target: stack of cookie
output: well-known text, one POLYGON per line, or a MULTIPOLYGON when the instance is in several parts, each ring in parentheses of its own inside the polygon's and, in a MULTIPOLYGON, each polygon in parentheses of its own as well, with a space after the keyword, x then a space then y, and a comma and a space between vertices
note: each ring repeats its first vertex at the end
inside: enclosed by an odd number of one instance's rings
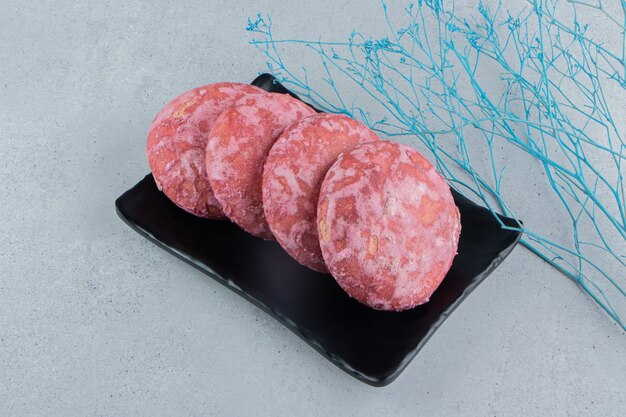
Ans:
POLYGON ((176 98, 158 113, 150 128, 147 147, 149 164, 157 185, 176 205, 192 214, 209 219, 229 219, 253 236, 276 241, 298 262, 319 272, 330 273, 345 291, 361 303, 380 310, 401 311, 425 303, 443 280, 456 254, 460 232, 460 217, 447 184, 427 159, 410 147, 390 141, 382 141, 365 125, 344 115, 320 113, 289 95, 266 92, 254 86, 236 83, 216 83, 194 89, 176 98))

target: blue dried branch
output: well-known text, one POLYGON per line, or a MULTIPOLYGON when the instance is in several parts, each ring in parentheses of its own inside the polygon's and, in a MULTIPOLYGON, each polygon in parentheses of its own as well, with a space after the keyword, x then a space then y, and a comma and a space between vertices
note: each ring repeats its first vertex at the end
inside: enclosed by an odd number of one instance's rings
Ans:
POLYGON ((261 37, 250 42, 267 56, 269 71, 280 81, 306 99, 325 110, 358 118, 383 135, 399 139, 416 138, 432 153, 436 166, 454 187, 479 199, 492 213, 501 212, 508 216, 525 218, 506 192, 505 164, 495 149, 499 147, 505 152, 521 152, 530 158, 529 169, 542 170, 551 191, 537 206, 557 200, 563 217, 572 225, 568 238, 552 237, 541 227, 524 227, 522 244, 575 282, 612 318, 624 329, 623 313, 626 303, 626 217, 624 182, 626 151, 623 127, 616 122, 614 104, 608 95, 626 97, 626 0, 620 0, 622 20, 607 11, 602 1, 566 0, 573 11, 573 20, 561 19, 557 10, 558 0, 527 0, 527 9, 517 16, 503 10, 501 1, 490 7, 480 2, 474 16, 462 18, 456 14, 453 1, 421 0, 405 9, 403 24, 393 23, 384 0, 380 5, 389 29, 389 37, 373 38, 354 31, 346 42, 274 39, 270 17, 260 15, 248 21, 248 30, 261 37), (319 76, 331 94, 317 92, 320 80, 311 81, 307 69, 285 63, 278 45, 305 48, 318 57, 323 69, 319 76), (605 45, 593 39, 588 26, 582 22, 578 8, 594 9, 622 34, 620 45, 605 45), (347 99, 344 86, 352 84, 360 87, 363 104, 347 99), (486 161, 477 159, 475 149, 485 149, 486 161), (379 107, 378 113, 368 107, 379 107))

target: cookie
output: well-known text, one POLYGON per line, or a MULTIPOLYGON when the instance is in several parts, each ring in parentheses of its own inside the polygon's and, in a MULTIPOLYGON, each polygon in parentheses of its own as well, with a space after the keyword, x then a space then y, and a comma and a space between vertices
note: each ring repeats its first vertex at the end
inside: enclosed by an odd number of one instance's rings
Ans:
POLYGON ((215 196, 227 217, 250 234, 266 239, 274 238, 264 216, 262 196, 262 185, 263 167, 272 146, 284 129, 300 119, 315 114, 314 110, 302 102, 288 95, 273 93, 267 93, 262 95, 255 95, 242 98, 227 110, 223 112, 217 120, 209 136, 206 151, 207 175, 215 196))
POLYGON ((322 255, 318 238, 316 220, 319 192, 324 176, 339 154, 352 148, 358 144, 379 140, 376 134, 363 124, 345 115, 322 113, 298 121, 285 130, 273 146, 266 161, 263 176, 263 205, 265 217, 274 236, 283 248, 298 262, 318 272, 328 273, 322 255))
POLYGON ((214 219, 225 218, 219 203, 215 198, 206 176, 205 149, 208 135, 219 115, 241 97, 251 94, 266 94, 262 89, 250 85, 235 83, 216 83, 193 89, 174 99, 159 112, 150 126, 147 143, 147 152, 149 165, 158 188, 179 207, 197 216, 214 219))
POLYGON ((317 213, 317 224, 321 250, 326 264, 339 285, 353 298, 374 309, 398 311, 409 309, 427 302, 447 273, 456 254, 460 232, 460 215, 452 197, 449 186, 428 160, 412 148, 391 141, 379 141, 360 145, 341 155, 328 171, 321 187, 317 213))

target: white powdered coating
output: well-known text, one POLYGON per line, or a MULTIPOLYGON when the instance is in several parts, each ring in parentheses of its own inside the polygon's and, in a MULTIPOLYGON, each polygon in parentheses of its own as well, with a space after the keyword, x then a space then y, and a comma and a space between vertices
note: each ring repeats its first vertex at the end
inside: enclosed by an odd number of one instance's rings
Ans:
POLYGON ((302 102, 287 95, 271 93, 262 95, 245 97, 238 101, 218 118, 208 140, 206 151, 207 174, 213 190, 225 213, 232 221, 251 234, 270 240, 272 235, 263 213, 262 194, 262 182, 263 166, 273 144, 286 127, 300 119, 314 114, 314 110, 302 102))
POLYGON ((330 169, 323 184, 318 207, 318 222, 323 256, 332 274, 345 290, 360 301, 374 308, 386 310, 402 310, 427 302, 447 272, 456 253, 460 228, 459 215, 447 185, 431 164, 410 148, 393 142, 380 142, 362 145, 342 155, 330 169))
POLYGON ((153 120, 152 125, 154 126, 158 125, 162 123, 167 119, 169 119, 172 115, 182 103, 186 103, 196 95, 195 90, 191 90, 185 93, 184 93, 173 100, 161 109, 157 114, 153 120))
POLYGON ((235 140, 228 140, 225 145, 217 141, 209 141, 206 150, 207 154, 216 155, 219 151, 220 157, 211 158, 210 177, 215 181, 224 181, 236 174, 235 168, 228 161, 229 159, 240 151, 240 144, 235 140))
POLYGON ((274 235, 283 248, 300 263, 321 272, 327 272, 319 246, 316 223, 317 201, 320 186, 328 169, 340 153, 349 149, 358 144, 378 140, 377 136, 363 124, 344 115, 330 114, 318 114, 301 120, 288 128, 275 143, 268 157, 263 176, 263 194, 265 215, 274 235))
POLYGON ((199 185, 197 179, 204 177, 204 152, 194 145, 194 139, 199 133, 195 128, 189 127, 180 131, 177 136, 160 141, 152 147, 151 154, 158 158, 162 155, 176 155, 176 158, 168 158, 164 159, 165 164, 158 177, 154 176, 159 189, 176 190, 176 203, 184 209, 192 209, 194 213, 201 211, 204 204, 215 206, 219 204, 212 194, 206 195, 204 201, 199 201, 199 196, 203 194, 202 181, 199 185))
POLYGON ((251 104, 241 104, 238 108, 238 112, 241 117, 247 121, 245 122, 254 125, 258 125, 263 122, 259 107, 256 106, 254 102, 244 101, 251 104))

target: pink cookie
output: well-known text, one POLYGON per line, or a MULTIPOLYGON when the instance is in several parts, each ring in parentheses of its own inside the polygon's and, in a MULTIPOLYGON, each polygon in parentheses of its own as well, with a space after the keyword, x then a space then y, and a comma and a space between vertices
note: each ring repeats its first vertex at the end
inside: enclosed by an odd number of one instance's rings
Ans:
POLYGON ((326 172, 340 154, 359 144, 378 140, 377 135, 361 123, 344 115, 323 113, 300 120, 287 128, 273 146, 265 164, 263 176, 263 206, 266 218, 272 232, 279 243, 298 262, 314 270, 324 273, 328 272, 319 245, 316 220, 319 191, 326 172))
POLYGON ((267 239, 272 239, 272 234, 265 219, 262 202, 262 177, 264 163, 273 144, 286 127, 300 119, 311 115, 316 112, 305 104, 289 95, 273 93, 243 97, 232 107, 224 112, 217 120, 210 134, 206 150, 207 174, 215 196, 221 205, 225 214, 243 229, 253 235, 267 239))
POLYGON ((358 301, 375 309, 401 311, 427 302, 447 273, 456 254, 461 225, 459 212, 454 202, 448 185, 436 170, 421 154, 407 146, 387 141, 379 141, 361 145, 341 155, 329 170, 321 188, 317 214, 317 223, 323 257, 331 273, 342 288, 358 301))
POLYGON ((209 218, 225 218, 222 210, 212 191, 206 176, 205 152, 207 137, 218 116, 238 99, 249 94, 265 94, 264 90, 250 85, 235 83, 216 83, 196 88, 174 99, 157 114, 150 127, 147 143, 148 162, 158 188, 179 207, 197 216, 209 218))

